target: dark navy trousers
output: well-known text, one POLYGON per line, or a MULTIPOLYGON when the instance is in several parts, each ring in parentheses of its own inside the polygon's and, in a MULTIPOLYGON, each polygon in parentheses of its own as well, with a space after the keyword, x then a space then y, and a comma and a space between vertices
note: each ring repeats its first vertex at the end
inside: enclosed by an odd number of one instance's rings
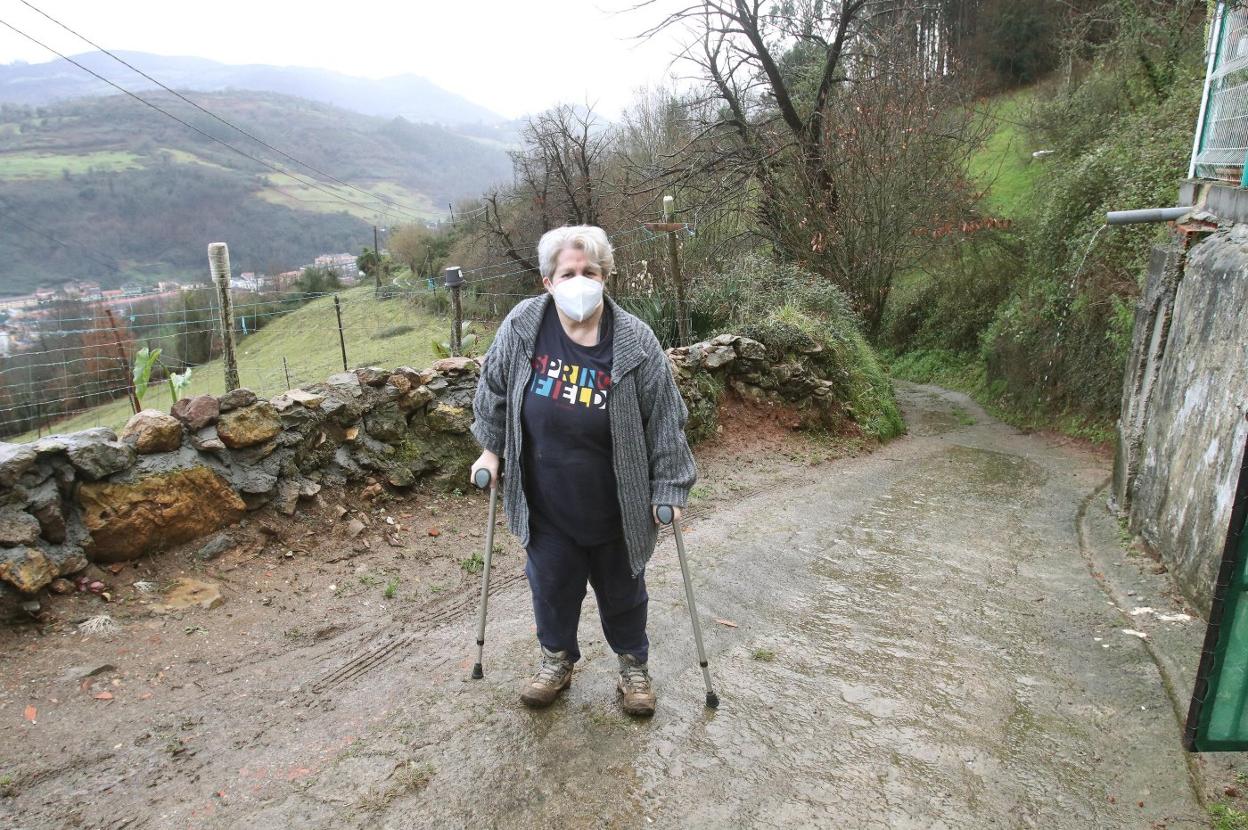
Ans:
POLYGON ((580 657, 577 633, 582 604, 587 592, 587 583, 593 587, 606 640, 615 653, 632 655, 642 662, 648 660, 648 638, 646 632, 648 597, 643 573, 633 578, 623 536, 612 542, 587 546, 579 544, 551 524, 535 516, 530 523, 530 541, 525 569, 531 589, 539 643, 550 651, 566 651, 570 660, 577 661, 580 657))

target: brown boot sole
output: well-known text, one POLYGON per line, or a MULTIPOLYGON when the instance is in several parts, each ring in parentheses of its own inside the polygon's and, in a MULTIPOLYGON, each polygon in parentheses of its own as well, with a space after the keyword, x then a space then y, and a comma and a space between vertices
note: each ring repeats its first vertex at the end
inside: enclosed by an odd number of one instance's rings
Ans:
POLYGON ((617 681, 617 691, 622 698, 621 705, 624 712, 630 716, 639 717, 649 717, 654 715, 656 707, 656 698, 652 695, 647 699, 640 699, 636 697, 630 697, 621 681, 617 681))
POLYGON ((570 686, 573 672, 569 672, 564 682, 558 687, 552 691, 542 688, 535 688, 530 684, 525 687, 520 696, 521 702, 527 707, 536 709, 549 707, 555 701, 562 692, 570 686))

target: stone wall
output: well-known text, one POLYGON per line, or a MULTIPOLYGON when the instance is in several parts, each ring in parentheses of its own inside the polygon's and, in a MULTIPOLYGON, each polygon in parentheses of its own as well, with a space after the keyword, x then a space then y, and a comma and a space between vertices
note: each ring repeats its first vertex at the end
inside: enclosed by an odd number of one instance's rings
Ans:
MULTIPOLYGON (((369 488, 407 488, 421 481, 436 480, 462 485, 478 449, 470 435, 471 403, 481 367, 471 358, 450 358, 424 370, 364 368, 332 376, 326 381, 261 401, 248 389, 178 401, 171 414, 149 409, 132 417, 119 437, 110 429, 96 429, 19 444, 0 444, 0 592, 35 594, 55 578, 71 575, 91 563, 132 559, 189 541, 237 521, 249 511, 266 508, 291 516, 301 500, 316 498, 322 487, 372 479, 369 488)), ((728 389, 750 400, 785 404, 799 411, 807 424, 832 427, 848 420, 823 369, 795 354, 770 362, 763 343, 725 334, 707 342, 669 352, 675 375, 691 411, 689 434, 694 441, 715 433, 717 404, 728 389)))
POLYGON ((1155 250, 1147 285, 1137 308, 1133 349, 1125 382, 1112 499, 1135 533, 1160 554, 1190 601, 1207 612, 1228 528, 1232 500, 1248 434, 1248 248, 1248 225, 1235 224, 1218 230, 1183 253, 1176 245, 1155 250))

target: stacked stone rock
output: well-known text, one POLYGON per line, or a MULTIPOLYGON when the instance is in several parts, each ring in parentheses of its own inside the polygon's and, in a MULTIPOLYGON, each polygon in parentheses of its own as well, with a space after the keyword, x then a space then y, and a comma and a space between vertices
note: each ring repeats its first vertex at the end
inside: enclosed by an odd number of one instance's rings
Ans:
POLYGON ((694 439, 705 438, 714 432, 719 397, 726 388, 747 402, 783 404, 799 413, 804 427, 834 429, 844 424, 847 418, 844 408, 836 393, 837 384, 826 376, 828 371, 816 360, 805 359, 822 351, 822 347, 813 341, 799 353, 785 354, 781 360, 769 360, 767 346, 756 340, 732 334, 723 334, 705 342, 668 350, 678 384, 690 410, 689 434, 694 439))
POLYGON ((23 594, 35 593, 57 577, 71 574, 94 562, 127 560, 191 540, 239 520, 247 512, 271 504, 286 515, 294 512, 299 499, 314 497, 323 485, 374 477, 396 487, 407 487, 426 477, 449 476, 470 461, 474 447, 468 429, 479 364, 468 358, 451 358, 424 370, 367 368, 334 375, 324 383, 286 392, 266 401, 244 388, 219 397, 205 395, 179 401, 170 414, 148 409, 133 416, 119 435, 101 428, 19 444, 0 444, 0 581, 23 594))
MULTIPOLYGON (((477 450, 468 430, 480 363, 468 358, 449 358, 425 370, 362 368, 263 401, 247 389, 177 401, 170 414, 148 409, 133 416, 118 437, 110 429, 97 429, 20 444, 0 444, 0 591, 37 592, 54 579, 84 569, 89 563, 127 560, 187 542, 238 521, 246 512, 269 506, 286 516, 294 513, 300 500, 314 498, 323 486, 370 479, 401 489, 423 480, 440 479, 461 487, 477 450)), ((843 417, 830 382, 800 360, 770 364, 763 343, 725 334, 708 342, 669 351, 675 375, 692 413, 689 432, 695 440, 713 433, 718 400, 727 388, 748 399, 781 401, 796 406, 808 423, 826 425, 843 417)))

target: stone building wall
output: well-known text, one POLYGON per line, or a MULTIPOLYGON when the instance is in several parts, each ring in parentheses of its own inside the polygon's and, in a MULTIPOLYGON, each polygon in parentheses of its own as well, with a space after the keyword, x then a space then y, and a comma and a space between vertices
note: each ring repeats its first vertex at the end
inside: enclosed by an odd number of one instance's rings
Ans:
POLYGON ((1112 499, 1133 530, 1158 552, 1191 602, 1207 612, 1228 528, 1231 505, 1248 435, 1248 252, 1248 224, 1226 224, 1185 252, 1175 245, 1156 249, 1144 293, 1137 308, 1133 349, 1125 383, 1112 499))

